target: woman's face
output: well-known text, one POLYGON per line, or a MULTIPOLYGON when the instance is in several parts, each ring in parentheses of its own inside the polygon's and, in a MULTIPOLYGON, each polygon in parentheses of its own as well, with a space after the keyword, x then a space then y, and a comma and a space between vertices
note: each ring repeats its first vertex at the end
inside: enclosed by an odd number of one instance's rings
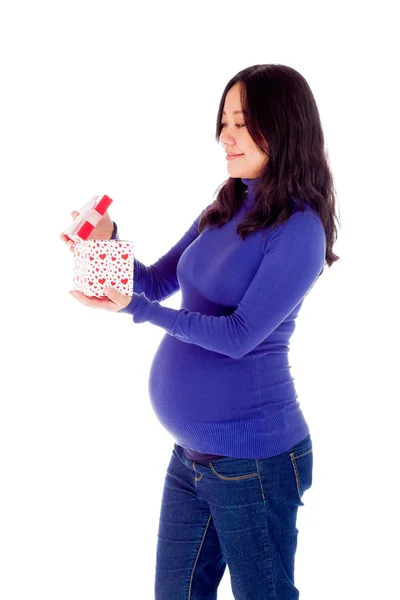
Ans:
POLYGON ((239 154, 242 155, 232 160, 226 160, 228 173, 231 177, 238 178, 255 178, 260 176, 268 160, 267 155, 261 152, 251 137, 246 127, 244 117, 242 113, 234 114, 242 109, 240 98, 240 84, 236 83, 228 92, 225 99, 224 110, 221 123, 223 124, 220 136, 220 142, 227 154, 239 154))

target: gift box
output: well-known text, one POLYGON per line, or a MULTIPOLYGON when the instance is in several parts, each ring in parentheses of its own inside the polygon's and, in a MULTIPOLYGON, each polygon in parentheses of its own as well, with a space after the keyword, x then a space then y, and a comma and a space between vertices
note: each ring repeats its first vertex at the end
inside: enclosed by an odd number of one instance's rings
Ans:
POLYGON ((96 196, 89 199, 87 203, 79 210, 79 214, 73 221, 69 227, 63 232, 66 237, 75 242, 82 240, 87 240, 90 234, 105 213, 108 208, 113 201, 110 197, 106 195, 96 196))
POLYGON ((105 299, 104 288, 111 287, 122 294, 131 296, 133 292, 134 260, 134 242, 124 240, 82 240, 75 243, 74 252, 74 264, 73 289, 81 291, 87 296, 105 299))

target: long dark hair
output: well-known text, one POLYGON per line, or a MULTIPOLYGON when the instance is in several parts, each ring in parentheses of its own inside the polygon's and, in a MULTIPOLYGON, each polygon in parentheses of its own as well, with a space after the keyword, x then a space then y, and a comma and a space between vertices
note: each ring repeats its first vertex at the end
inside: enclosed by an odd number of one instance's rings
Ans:
MULTIPOLYGON (((331 250, 337 237, 335 203, 336 195, 327 152, 324 147, 324 137, 317 105, 306 79, 294 69, 284 65, 267 64, 251 66, 239 72, 227 83, 221 99, 216 124, 216 140, 219 144, 222 114, 227 93, 233 85, 240 82, 240 95, 244 119, 250 135, 260 150, 269 157, 260 179, 252 206, 236 230, 243 240, 248 234, 267 228, 272 229, 289 218, 293 211, 290 199, 294 201, 298 210, 304 210, 304 204, 311 206, 319 215, 324 226, 326 235, 326 253, 325 260, 329 267, 340 258, 331 250)), ((220 227, 230 220, 242 206, 247 186, 238 178, 230 177, 217 188, 218 194, 211 206, 206 209, 200 219, 198 228, 199 234, 208 226, 216 225, 220 227)))

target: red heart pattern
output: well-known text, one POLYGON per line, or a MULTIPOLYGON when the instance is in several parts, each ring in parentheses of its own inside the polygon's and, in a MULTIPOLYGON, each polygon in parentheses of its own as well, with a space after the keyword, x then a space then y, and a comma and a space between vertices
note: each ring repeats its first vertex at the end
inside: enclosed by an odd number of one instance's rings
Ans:
POLYGON ((134 264, 134 242, 123 242, 112 240, 80 240, 76 245, 74 255, 74 282, 73 289, 81 291, 87 296, 91 297, 104 298, 104 287, 115 286, 118 292, 127 295, 132 295, 134 282, 133 272, 134 264), (124 262, 124 274, 121 273, 120 262, 117 258, 122 258, 124 262), (122 252, 117 249, 122 247, 122 252))

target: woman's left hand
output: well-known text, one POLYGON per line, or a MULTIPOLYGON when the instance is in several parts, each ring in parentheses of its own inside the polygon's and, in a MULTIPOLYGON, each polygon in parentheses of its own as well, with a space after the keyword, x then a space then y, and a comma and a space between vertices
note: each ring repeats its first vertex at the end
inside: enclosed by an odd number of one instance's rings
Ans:
POLYGON ((109 300, 97 298, 89 297, 83 294, 82 292, 75 290, 68 292, 81 303, 89 307, 97 309, 102 309, 117 312, 128 306, 132 299, 132 296, 121 294, 112 288, 105 288, 104 293, 109 299, 109 300))

